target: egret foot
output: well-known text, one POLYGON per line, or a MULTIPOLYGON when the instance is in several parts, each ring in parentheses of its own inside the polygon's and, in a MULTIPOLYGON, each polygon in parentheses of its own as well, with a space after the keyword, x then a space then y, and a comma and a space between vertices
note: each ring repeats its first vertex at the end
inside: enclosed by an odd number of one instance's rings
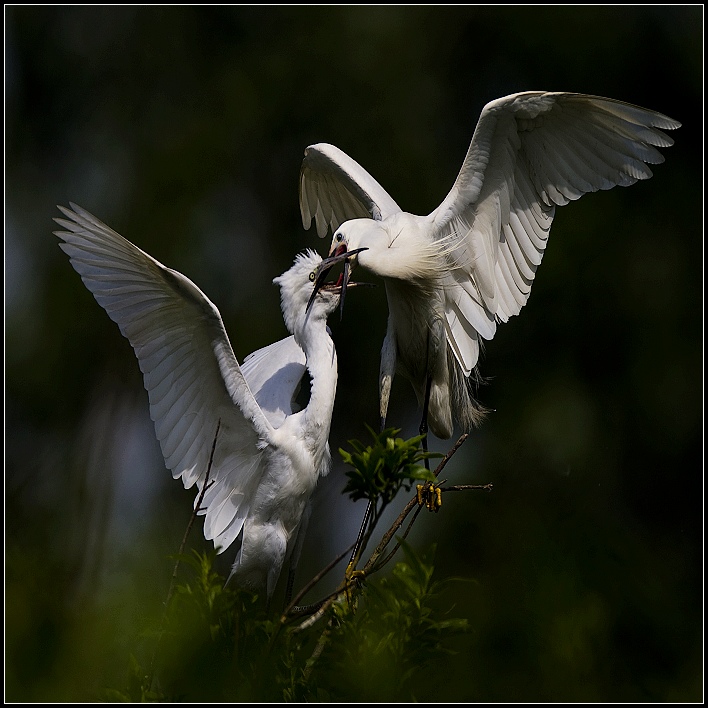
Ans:
POLYGON ((345 571, 345 578, 348 585, 355 584, 360 585, 361 581, 366 575, 364 571, 355 569, 354 568, 352 563, 350 563, 345 571))
POLYGON ((427 482, 427 483, 417 485, 417 502, 419 506, 425 505, 429 511, 434 511, 437 513, 442 504, 442 499, 441 488, 433 483, 427 482))
POLYGON ((353 598, 351 592, 352 588, 360 589, 362 585, 362 581, 366 577, 366 573, 362 570, 356 570, 351 562, 350 563, 345 571, 346 591, 347 600, 351 603, 353 598))

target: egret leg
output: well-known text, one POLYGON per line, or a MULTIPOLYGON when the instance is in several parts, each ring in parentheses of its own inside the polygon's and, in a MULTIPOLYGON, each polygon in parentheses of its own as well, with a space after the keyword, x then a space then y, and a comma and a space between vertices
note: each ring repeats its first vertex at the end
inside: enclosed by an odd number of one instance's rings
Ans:
MULTIPOLYGON (((347 569, 348 572, 352 570, 355 566, 357 556, 360 552, 367 526, 369 522, 373 509, 373 502, 369 500, 365 513, 358 535, 347 569)), ((380 419, 380 433, 385 429, 385 417, 382 415, 380 419)))
POLYGON ((312 501, 308 500, 302 515, 300 523, 297 530, 295 540, 289 562, 287 582, 285 592, 285 599, 284 608, 288 607, 292 598, 295 576, 298 564, 301 554, 308 525, 312 510, 312 501))
MULTIPOLYGON (((428 452, 427 436, 428 430, 428 414, 429 404, 432 382, 432 376, 428 376, 423 407, 423 414, 419 429, 419 434, 424 436, 421 443, 424 453, 428 452)), ((425 466, 429 471, 429 461, 427 457, 424 461, 425 466)))
POLYGON ((289 605, 292 598, 294 584, 295 574, 295 569, 291 563, 289 568, 285 593, 284 607, 287 608, 289 605))
POLYGON ((373 502, 369 500, 365 513, 351 557, 347 568, 347 572, 352 571, 358 559, 357 557, 361 550, 366 529, 372 512, 373 502))

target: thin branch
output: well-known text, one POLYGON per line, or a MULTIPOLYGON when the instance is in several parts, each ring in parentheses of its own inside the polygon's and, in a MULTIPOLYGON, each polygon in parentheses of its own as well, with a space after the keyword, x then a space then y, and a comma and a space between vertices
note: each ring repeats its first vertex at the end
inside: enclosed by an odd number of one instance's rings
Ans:
POLYGON ((399 516, 394 522, 387 532, 383 536, 379 543, 362 570, 362 572, 368 575, 371 572, 374 565, 378 559, 383 553, 388 544, 401 526, 410 512, 418 505, 416 494, 408 503, 399 516))
POLYGON ((443 469, 452 457, 466 440, 469 436, 469 433, 463 433, 453 446, 444 457, 440 462, 436 468, 434 473, 437 478, 443 469))
POLYGON ((400 547, 401 543, 400 541, 405 540, 423 507, 419 505, 413 517, 410 521, 400 540, 398 540, 393 550, 384 559, 371 569, 371 573, 377 572, 387 564, 394 556, 400 547))
POLYGON ((209 482, 209 477, 212 466, 218 436, 220 428, 220 418, 218 421, 203 485, 192 513, 180 546, 177 559, 174 568, 165 606, 167 607, 171 599, 176 581, 180 560, 185 548, 187 540, 202 504, 203 499, 207 489, 213 485, 214 481, 209 482))
POLYGON ((488 491, 492 491, 493 487, 493 483, 488 483, 481 485, 456 485, 448 487, 440 487, 442 492, 457 491, 462 491, 474 489, 484 490, 488 491))
POLYGON ((332 618, 330 621, 326 629, 321 634, 310 658, 306 663, 303 676, 305 683, 309 681, 315 662, 318 660, 323 651, 328 639, 332 625, 332 618))
POLYGON ((296 633, 304 630, 315 624, 325 613, 334 602, 344 591, 346 587, 340 586, 340 588, 325 599, 317 611, 299 625, 292 628, 291 632, 296 633))
MULTIPOLYGON (((294 612, 298 612, 297 604, 307 592, 341 561, 348 552, 353 548, 354 544, 352 544, 311 579, 300 591, 284 611, 281 617, 281 623, 287 622, 287 616, 294 612)), ((321 605, 323 601, 321 601, 316 605, 321 605)))

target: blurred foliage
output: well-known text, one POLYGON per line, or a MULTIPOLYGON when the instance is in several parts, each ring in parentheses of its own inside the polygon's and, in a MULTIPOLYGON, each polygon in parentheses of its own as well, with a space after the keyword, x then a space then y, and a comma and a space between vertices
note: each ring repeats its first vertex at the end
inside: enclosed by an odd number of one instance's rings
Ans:
POLYGON ((466 620, 447 616, 432 604, 442 585, 433 581, 432 548, 421 558, 404 543, 406 560, 395 564, 391 577, 368 582, 357 598, 356 608, 343 598, 318 622, 303 630, 265 609, 262 599, 251 593, 225 586, 225 579, 213 570, 214 552, 181 557, 192 568, 191 578, 178 583, 159 627, 136 639, 135 652, 126 659, 124 687, 106 689, 100 698, 109 702, 297 702, 392 700, 414 701, 418 695, 434 694, 435 684, 429 680, 432 671, 455 651, 447 644, 450 639, 469 632, 466 620))
MULTIPOLYGON (((423 215, 436 207, 453 183, 484 102, 512 92, 533 89, 580 91, 617 98, 664 112, 683 123, 651 181, 588 196, 560 209, 528 305, 485 345, 482 403, 493 411, 445 470, 452 482, 494 482, 493 495, 449 495, 439 514, 422 514, 407 540, 416 549, 436 538, 435 577, 475 579, 443 588, 430 603, 467 621, 471 632, 445 641, 456 648, 438 678, 411 676, 406 695, 443 702, 699 702, 703 695, 703 6, 5 6, 5 17, 5 689, 8 702, 92 702, 109 687, 137 699, 151 655, 137 652, 135 637, 160 625, 172 567, 168 557, 182 537, 195 498, 165 471, 133 352, 69 266, 51 234, 57 204, 78 203, 162 262, 188 275, 218 305, 238 358, 285 335, 274 277, 288 268, 298 250, 326 245, 302 229, 297 201, 298 170, 305 146, 332 141, 368 169, 403 208, 423 215), (125 679, 131 653, 137 662, 131 691, 125 679)), ((343 321, 331 321, 341 369, 330 441, 334 449, 367 433, 361 424, 377 414, 377 374, 387 315, 383 288, 354 290, 343 321)), ((318 488, 300 568, 308 578, 355 540, 363 509, 341 493, 346 481, 340 460, 318 488)), ((194 597, 180 592, 172 600, 193 616, 202 658, 234 648, 217 638, 230 629, 199 615, 194 597)), ((407 436, 418 430, 419 412, 408 383, 395 379, 388 419, 407 436)), ((401 673, 390 688, 358 679, 373 701, 399 693, 401 673)), ((266 640, 256 610, 243 598, 255 643, 266 640)), ((232 554, 214 558, 215 573, 226 575, 232 554)), ((379 659, 392 667, 398 661, 384 643, 379 659)), ((431 451, 446 451, 447 442, 430 440, 431 451)), ((230 602, 228 593, 214 596, 214 607, 230 602)), ((194 550, 206 553, 206 541, 193 539, 194 550)), ((424 624, 409 636, 424 639, 424 624)))
POLYGON ((319 680, 323 697, 336 702, 405 702, 436 701, 439 672, 444 672, 446 660, 455 653, 451 639, 469 634, 470 628, 466 619, 452 616, 450 607, 443 611, 435 604, 444 587, 456 581, 448 578, 443 581, 433 581, 435 545, 419 556, 407 543, 401 542, 407 560, 396 564, 389 576, 368 581, 353 613, 351 604, 342 601, 336 608, 336 620, 332 625, 320 659, 319 680))

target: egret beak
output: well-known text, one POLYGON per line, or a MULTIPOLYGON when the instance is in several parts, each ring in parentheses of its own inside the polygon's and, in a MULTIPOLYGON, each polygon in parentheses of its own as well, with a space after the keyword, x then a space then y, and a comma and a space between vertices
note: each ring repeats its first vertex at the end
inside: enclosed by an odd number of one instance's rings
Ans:
MULTIPOLYGON (((324 284, 329 271, 336 265, 344 260, 344 272, 341 285, 342 289, 340 303, 343 302, 345 291, 349 282, 351 266, 348 259, 367 248, 360 248, 334 255, 323 260, 319 266, 314 288, 306 309, 309 310, 317 294, 324 284)), ((341 303, 340 305, 340 314, 341 312, 341 303)))
POLYGON ((341 290, 339 307, 340 311, 340 322, 343 318, 343 313, 345 296, 350 279, 351 267, 350 261, 347 259, 344 264, 343 270, 343 274, 341 286, 341 290))

